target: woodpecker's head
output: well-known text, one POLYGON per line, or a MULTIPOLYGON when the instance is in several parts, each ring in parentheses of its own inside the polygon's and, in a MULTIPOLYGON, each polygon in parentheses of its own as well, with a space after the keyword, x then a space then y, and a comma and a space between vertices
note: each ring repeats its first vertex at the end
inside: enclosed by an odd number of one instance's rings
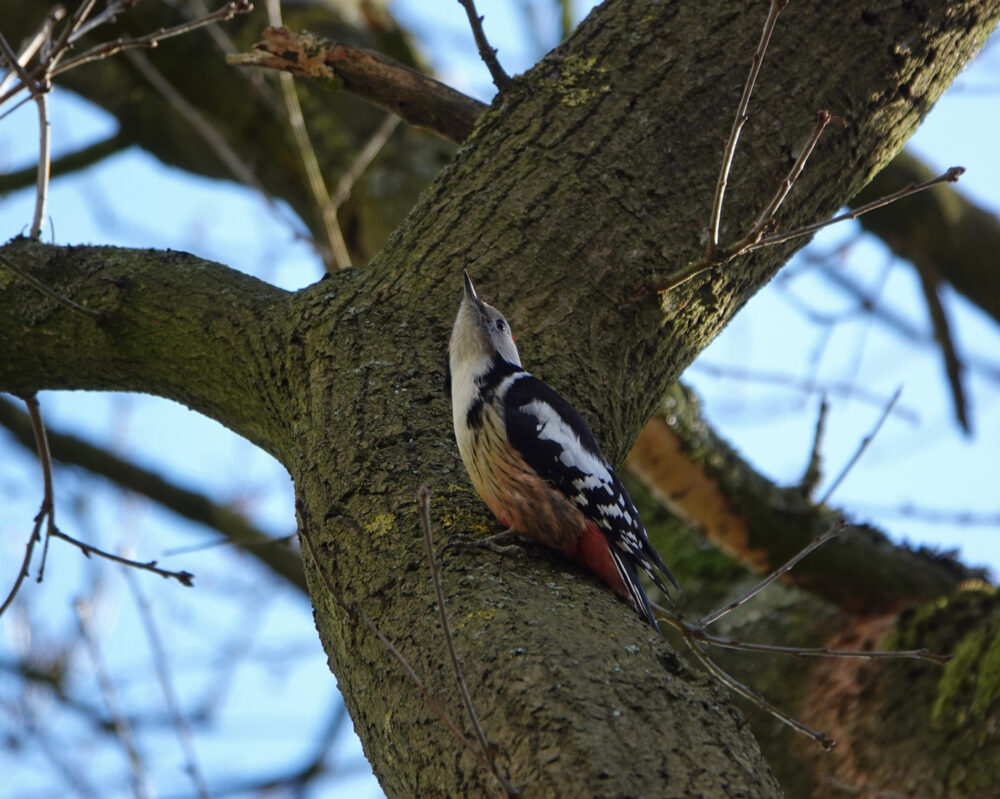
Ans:
POLYGON ((464 294, 454 326, 449 349, 452 369, 461 364, 475 374, 484 373, 497 357, 513 365, 521 366, 520 358, 508 323, 499 311, 479 299, 467 272, 463 270, 464 280, 464 294))

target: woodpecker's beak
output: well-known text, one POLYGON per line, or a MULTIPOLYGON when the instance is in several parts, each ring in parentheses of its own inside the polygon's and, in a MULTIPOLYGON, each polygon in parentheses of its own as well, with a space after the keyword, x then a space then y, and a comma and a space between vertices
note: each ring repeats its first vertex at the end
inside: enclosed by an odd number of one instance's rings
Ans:
POLYGON ((481 304, 467 271, 463 269, 465 297, 472 302, 477 305, 481 304))

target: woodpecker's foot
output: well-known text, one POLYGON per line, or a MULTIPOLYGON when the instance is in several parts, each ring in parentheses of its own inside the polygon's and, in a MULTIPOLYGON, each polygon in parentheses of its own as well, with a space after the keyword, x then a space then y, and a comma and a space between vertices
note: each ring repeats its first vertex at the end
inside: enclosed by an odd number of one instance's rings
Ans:
POLYGON ((473 548, 484 549, 503 556, 510 556, 527 557, 524 549, 515 543, 524 540, 516 533, 510 529, 493 536, 483 539, 462 535, 452 535, 445 544, 445 548, 473 548))

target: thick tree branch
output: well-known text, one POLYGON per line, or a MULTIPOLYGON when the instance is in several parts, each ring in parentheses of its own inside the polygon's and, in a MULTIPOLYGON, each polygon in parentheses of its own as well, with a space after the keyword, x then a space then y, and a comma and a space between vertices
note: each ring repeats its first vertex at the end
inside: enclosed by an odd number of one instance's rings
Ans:
POLYGON ((296 76, 319 80, 335 88, 343 88, 386 110, 391 111, 413 125, 427 128, 456 143, 461 143, 470 135, 476 120, 485 109, 485 105, 374 50, 326 40, 307 32, 295 33, 284 28, 271 27, 264 31, 264 40, 256 45, 254 53, 231 55, 227 59, 230 64, 241 66, 256 66, 287 71, 296 76))
POLYGON ((287 421, 281 418, 282 389, 274 379, 283 347, 274 341, 286 293, 258 280, 183 253, 127 250, 105 247, 58 247, 17 239, 0 248, 2 254, 29 269, 33 275, 55 291, 99 316, 99 323, 72 312, 0 269, 0 347, 7 355, 0 363, 0 392, 29 393, 43 389, 127 390, 154 393, 180 402, 219 421, 272 453, 280 452, 287 421))

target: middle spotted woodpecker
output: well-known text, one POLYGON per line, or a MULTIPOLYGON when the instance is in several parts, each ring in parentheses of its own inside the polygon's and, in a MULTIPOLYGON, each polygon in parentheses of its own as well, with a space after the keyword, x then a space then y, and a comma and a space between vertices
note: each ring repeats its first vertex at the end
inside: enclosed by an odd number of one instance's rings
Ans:
POLYGON ((637 575, 641 568, 661 591, 669 593, 657 572, 661 573, 676 587, 676 580, 652 546, 630 496, 603 455, 589 426, 567 400, 523 369, 509 325, 500 312, 479 299, 468 274, 464 272, 465 290, 452 333, 449 350, 454 427, 460 454, 475 487, 498 520, 512 532, 559 551, 582 564, 629 601, 656 628, 655 616, 637 575))

